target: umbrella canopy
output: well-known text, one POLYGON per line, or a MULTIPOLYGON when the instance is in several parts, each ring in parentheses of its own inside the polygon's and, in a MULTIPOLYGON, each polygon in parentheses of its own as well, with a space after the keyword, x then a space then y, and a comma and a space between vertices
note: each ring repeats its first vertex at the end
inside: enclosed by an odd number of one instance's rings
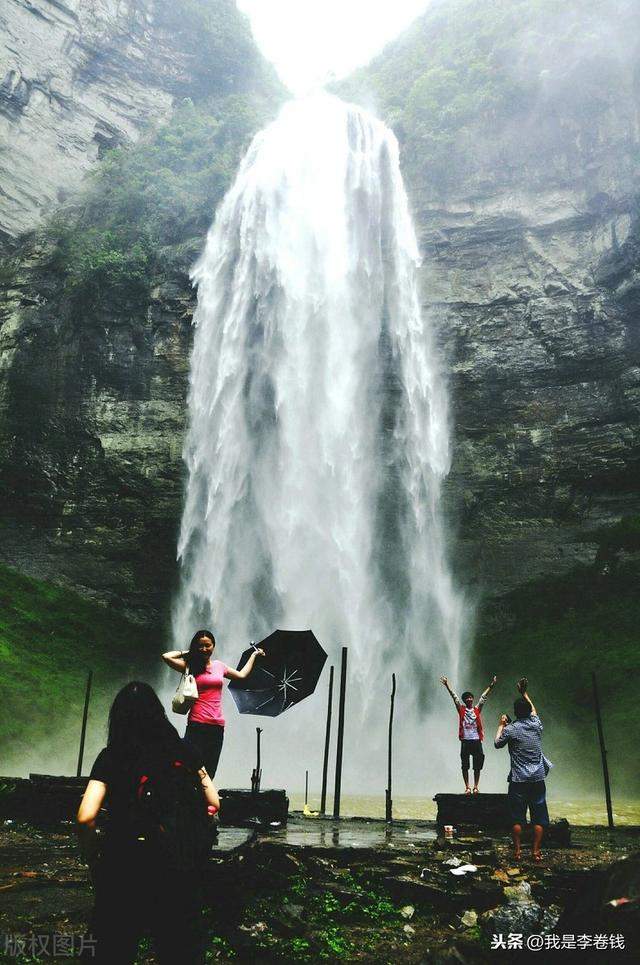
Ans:
MULTIPOLYGON (((265 656, 258 658, 250 675, 242 680, 230 680, 229 688, 240 713, 275 717, 313 693, 327 657, 326 653, 311 630, 296 631, 290 630, 276 630, 258 645, 265 651, 265 656)), ((241 670, 254 650, 253 646, 242 653, 237 669, 241 670)))

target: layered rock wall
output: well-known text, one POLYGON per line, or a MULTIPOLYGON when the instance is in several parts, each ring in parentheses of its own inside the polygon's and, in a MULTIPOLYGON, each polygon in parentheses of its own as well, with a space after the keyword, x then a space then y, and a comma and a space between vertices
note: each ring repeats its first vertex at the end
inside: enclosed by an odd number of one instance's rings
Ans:
POLYGON ((106 149, 135 141, 148 126, 167 118, 176 98, 190 96, 200 87, 202 65, 191 35, 177 28, 168 13, 169 0, 7 0, 0 9, 0 235, 10 239, 38 224, 56 205, 73 195, 87 172, 106 149))
POLYGON ((2 13, 10 59, 0 104, 11 143, 0 157, 0 209, 7 238, 47 216, 65 192, 70 197, 53 224, 10 243, 0 269, 0 559, 33 576, 58 581, 149 623, 164 624, 176 572, 175 552, 182 497, 182 451, 194 294, 187 276, 219 198, 262 115, 282 93, 232 0, 82 0, 66 5, 56 0, 13 1, 2 13), (127 157, 135 157, 133 170, 112 161, 105 179, 80 183, 105 147, 128 143, 127 157), (189 185, 199 195, 196 215, 192 198, 181 201, 189 185), (155 120, 157 132, 131 144, 155 120))
MULTIPOLYGON (((612 46, 594 58, 576 42, 569 69, 537 71, 531 103, 457 134, 451 143, 453 177, 440 178, 425 146, 389 108, 402 142, 402 159, 424 259, 423 290, 425 310, 435 315, 451 377, 454 462, 446 489, 448 511, 459 536, 456 563, 461 580, 492 598, 538 578, 568 573, 581 563, 607 566, 597 536, 603 527, 640 514, 638 471, 640 460, 640 137, 637 54, 625 46, 621 60, 612 46)), ((146 618, 166 607, 175 577, 175 543, 181 507, 181 454, 193 301, 183 261, 176 270, 160 269, 142 304, 115 293, 83 313, 71 310, 48 243, 36 240, 23 247, 0 308, 0 484, 5 508, 0 557, 36 575, 50 575, 146 618)), ((65 65, 62 35, 74 37, 70 15, 96 18, 69 50, 76 119, 77 176, 89 162, 88 143, 97 153, 96 124, 108 121, 120 136, 132 137, 152 110, 166 110, 194 56, 167 52, 161 34, 153 40, 143 4, 132 21, 127 3, 80 4, 71 9, 37 0, 53 24, 16 2, 13 6, 51 37, 65 65)), ((8 123, 32 132, 23 172, 9 178, 51 195, 57 162, 42 158, 67 156, 50 119, 39 133, 16 93, 8 123)), ((33 117, 64 109, 42 94, 43 76, 24 64, 25 76, 38 76, 33 117)), ((42 194, 12 208, 10 232, 41 210, 42 194)), ((400 53, 402 61, 421 69, 429 61, 400 53)))
POLYGON ((460 198, 418 207, 424 256, 425 310, 435 312, 450 365, 453 404, 454 462, 447 488, 459 523, 462 576, 493 596, 535 579, 564 573, 578 565, 595 563, 598 551, 597 531, 639 511, 638 471, 640 463, 640 277, 637 257, 640 245, 640 202, 634 194, 612 184, 609 193, 551 181, 545 189, 460 198))

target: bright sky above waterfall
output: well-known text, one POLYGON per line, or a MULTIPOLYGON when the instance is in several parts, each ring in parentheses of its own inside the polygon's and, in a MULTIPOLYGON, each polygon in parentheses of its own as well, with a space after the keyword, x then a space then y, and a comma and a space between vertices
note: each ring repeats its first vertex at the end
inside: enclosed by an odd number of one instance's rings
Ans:
POLYGON ((313 86, 326 82, 330 75, 344 76, 356 67, 365 63, 406 27, 416 17, 428 7, 430 0, 237 0, 238 7, 250 17, 254 36, 264 54, 275 66, 286 85, 296 93, 303 93, 313 86))

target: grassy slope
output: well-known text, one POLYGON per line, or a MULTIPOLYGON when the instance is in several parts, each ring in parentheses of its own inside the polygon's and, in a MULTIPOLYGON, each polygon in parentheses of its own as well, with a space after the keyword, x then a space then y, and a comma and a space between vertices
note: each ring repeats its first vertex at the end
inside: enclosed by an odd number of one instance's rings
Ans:
POLYGON ((103 745, 108 707, 119 686, 130 679, 153 679, 158 670, 157 654, 161 646, 152 629, 135 625, 125 620, 112 610, 91 602, 68 590, 26 577, 4 566, 0 566, 0 686, 3 696, 0 706, 0 755, 3 773, 24 773, 29 770, 57 773, 75 773, 87 671, 93 670, 93 689, 90 709, 85 767, 90 764, 97 748, 103 745))
MULTIPOLYGON (((526 586, 494 606, 487 614, 476 639, 475 667, 482 680, 495 670, 504 682, 514 681, 524 673, 528 675, 533 695, 547 724, 546 738, 559 786, 579 785, 581 792, 601 793, 600 763, 592 691, 591 672, 596 671, 613 789, 618 796, 627 797, 640 795, 636 756, 632 751, 635 727, 633 722, 640 662, 637 631, 640 624, 639 567, 629 564, 603 574, 595 569, 580 570, 565 578, 526 586)), ((495 707, 495 716, 503 709, 512 713, 510 706, 495 707)))

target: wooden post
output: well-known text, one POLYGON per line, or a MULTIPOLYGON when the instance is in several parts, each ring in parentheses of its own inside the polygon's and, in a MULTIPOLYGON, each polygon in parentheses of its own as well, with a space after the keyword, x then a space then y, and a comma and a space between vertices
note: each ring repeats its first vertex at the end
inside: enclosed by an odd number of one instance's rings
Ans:
POLYGON ((592 679, 595 709, 602 764, 605 792, 608 820, 608 825, 610 829, 614 828, 611 794, 606 750, 605 745, 598 693, 596 676, 595 672, 592 672, 592 679))
POLYGON ((81 776, 83 760, 85 740, 90 696, 92 681, 92 671, 89 671, 87 679, 82 723, 79 750, 77 769, 77 777, 81 776))
POLYGON ((334 796, 334 803, 333 818, 339 818, 340 814, 341 780, 342 772, 343 744, 344 734, 344 722, 346 687, 347 663, 347 647, 342 647, 341 672, 339 700, 337 745, 334 796))
POLYGON ((334 671, 333 664, 330 669, 328 696, 327 717, 326 724, 322 782, 320 812, 323 816, 326 812, 327 780, 330 742, 332 707, 332 698, 334 671))
POLYGON ((257 794, 260 790, 261 774, 261 740, 260 736, 262 732, 262 728, 256 727, 257 743, 257 763, 251 778, 251 784, 252 792, 257 794))
POLYGON ((392 675, 392 687, 390 705, 389 725, 388 734, 388 782, 385 797, 386 809, 386 821, 390 823, 393 820, 392 815, 392 733, 393 727, 394 705, 396 689, 396 677, 394 672, 392 675))
POLYGON ((305 772, 305 805, 309 804, 308 803, 308 783, 309 773, 307 769, 305 772))

